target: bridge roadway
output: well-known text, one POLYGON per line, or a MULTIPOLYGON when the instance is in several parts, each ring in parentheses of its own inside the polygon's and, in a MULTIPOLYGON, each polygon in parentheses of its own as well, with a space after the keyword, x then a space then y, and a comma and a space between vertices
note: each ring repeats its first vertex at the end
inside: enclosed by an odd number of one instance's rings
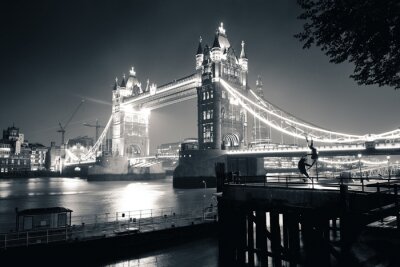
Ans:
MULTIPOLYGON (((318 153, 320 157, 341 156, 350 156, 360 154, 364 156, 369 155, 373 156, 376 155, 400 155, 400 143, 388 143, 376 144, 374 148, 368 148, 363 144, 356 144, 352 145, 346 144, 340 145, 316 146, 318 153)), ((305 146, 300 147, 276 148, 262 148, 264 147, 235 150, 227 150, 227 156, 254 157, 301 157, 310 152, 309 148, 305 146)))
POLYGON ((197 97, 197 92, 196 88, 200 86, 200 80, 196 74, 193 74, 174 81, 161 86, 155 89, 155 91, 150 90, 150 91, 134 96, 125 99, 121 106, 128 106, 130 105, 139 107, 143 109, 153 110, 159 108, 176 103, 192 99, 197 97))
POLYGON ((397 232, 400 228, 398 188, 399 179, 392 179, 389 184, 386 179, 364 179, 360 181, 327 179, 320 177, 318 181, 314 180, 303 181, 296 177, 279 180, 275 178, 261 181, 255 177, 234 177, 229 182, 222 164, 216 166, 219 195, 218 203, 220 242, 220 257, 222 266, 273 266, 277 267, 286 266, 354 266, 355 256, 351 251, 351 247, 368 224, 389 216, 396 216, 397 221, 393 231, 397 232))

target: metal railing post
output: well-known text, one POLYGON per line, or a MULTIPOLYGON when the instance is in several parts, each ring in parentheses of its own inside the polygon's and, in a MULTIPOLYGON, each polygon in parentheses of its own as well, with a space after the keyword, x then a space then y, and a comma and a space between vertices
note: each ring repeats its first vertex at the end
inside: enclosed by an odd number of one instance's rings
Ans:
POLYGON ((394 184, 395 203, 396 219, 396 224, 398 233, 400 230, 400 220, 399 209, 398 192, 398 185, 396 184, 394 184))
POLYGON ((362 192, 364 192, 364 178, 361 178, 362 188, 362 192))
POLYGON ((47 229, 46 231, 46 242, 48 245, 49 241, 49 234, 47 229))
MULTIPOLYGON (((380 183, 377 183, 377 187, 378 201, 380 216, 382 216, 382 211, 381 200, 380 187, 380 183)), ((383 217, 381 217, 381 223, 383 223, 383 217)))
POLYGON ((26 245, 28 248, 29 244, 29 232, 26 232, 26 245))
POLYGON ((312 175, 311 179, 312 183, 312 189, 314 189, 314 177, 312 175))

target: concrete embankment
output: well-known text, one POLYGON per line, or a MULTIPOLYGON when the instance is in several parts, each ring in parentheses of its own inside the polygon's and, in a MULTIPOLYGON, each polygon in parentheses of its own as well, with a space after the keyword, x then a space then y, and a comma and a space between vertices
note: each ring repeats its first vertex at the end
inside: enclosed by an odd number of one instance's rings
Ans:
POLYGON ((0 251, 0 266, 101 266, 106 262, 131 257, 137 254, 161 248, 165 248, 173 245, 180 244, 193 240, 206 237, 215 237, 217 234, 217 222, 212 222, 179 227, 174 227, 157 231, 138 233, 134 233, 126 235, 72 241, 47 244, 39 244, 27 247, 15 247, 0 251))

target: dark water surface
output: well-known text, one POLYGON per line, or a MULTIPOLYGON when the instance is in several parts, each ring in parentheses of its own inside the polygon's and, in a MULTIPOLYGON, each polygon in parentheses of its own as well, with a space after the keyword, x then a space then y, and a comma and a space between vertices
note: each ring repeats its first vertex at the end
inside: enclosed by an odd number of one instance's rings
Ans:
MULTIPOLYGON (((23 209, 62 206, 73 210, 72 217, 74 221, 78 221, 81 216, 109 213, 111 217, 117 212, 154 209, 158 210, 162 208, 173 207, 177 209, 187 210, 196 207, 201 207, 206 203, 210 203, 212 195, 216 189, 173 189, 172 184, 172 177, 167 177, 166 179, 158 180, 133 182, 129 181, 89 181, 79 178, 50 178, 4 179, 0 180, 0 232, 6 232, 15 228, 15 208, 23 209)), ((126 259, 113 263, 109 266, 217 266, 217 241, 211 238, 197 241, 193 241, 186 244, 172 247, 130 259, 126 259)))
POLYGON ((106 263, 105 266, 114 267, 130 267, 155 266, 159 267, 172 266, 182 267, 186 266, 193 267, 218 267, 218 240, 215 238, 205 238, 160 250, 153 251, 149 253, 139 255, 130 259, 119 260, 112 263, 106 263))

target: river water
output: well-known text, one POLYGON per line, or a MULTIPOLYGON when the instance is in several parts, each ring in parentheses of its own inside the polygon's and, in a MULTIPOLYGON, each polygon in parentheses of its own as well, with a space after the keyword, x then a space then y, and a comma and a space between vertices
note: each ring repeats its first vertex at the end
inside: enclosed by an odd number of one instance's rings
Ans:
MULTIPOLYGON (((21 209, 40 208, 62 206, 73 210, 72 217, 74 222, 79 217, 97 214, 113 214, 124 211, 149 210, 149 209, 158 210, 164 208, 173 207, 178 210, 186 210, 196 207, 202 207, 205 203, 209 204, 215 189, 208 188, 194 189, 173 189, 172 184, 172 178, 168 177, 164 179, 148 181, 89 181, 79 178, 50 178, 4 179, 0 180, 0 232, 8 231, 15 228, 15 208, 21 209)), ((190 261, 195 261, 191 266, 217 266, 217 242, 213 239, 203 239, 205 240, 194 241, 187 245, 178 246, 153 252, 142 256, 113 263, 106 263, 112 266, 188 266, 190 261), (181 263, 176 261, 182 259, 181 263)))

